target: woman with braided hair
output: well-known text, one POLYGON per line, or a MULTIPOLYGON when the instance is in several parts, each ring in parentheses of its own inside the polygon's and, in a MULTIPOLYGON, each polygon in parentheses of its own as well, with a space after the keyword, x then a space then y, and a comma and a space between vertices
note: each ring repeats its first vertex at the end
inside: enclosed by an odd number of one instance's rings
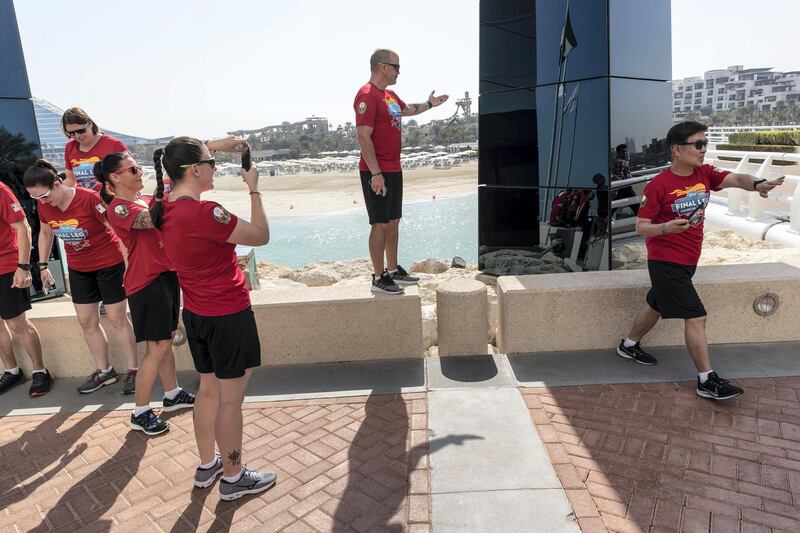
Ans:
POLYGON ((269 241, 269 226, 258 189, 258 172, 255 166, 241 174, 251 197, 251 221, 238 218, 216 202, 201 200, 201 194, 213 188, 215 161, 202 141, 189 137, 178 137, 154 153, 157 186, 155 202, 150 210, 153 225, 159 230, 167 253, 177 273, 184 298, 183 321, 195 366, 200 375, 200 385, 194 409, 194 428, 201 464, 195 473, 195 486, 210 487, 217 475, 223 474, 219 489, 221 500, 232 500, 269 489, 277 481, 275 472, 258 472, 242 467, 242 405, 247 384, 253 368, 260 365, 260 341, 245 279, 237 263, 235 244, 259 246, 269 241), (172 189, 168 199, 163 196, 163 167, 171 179, 172 189), (220 455, 215 454, 215 444, 219 449, 220 455))

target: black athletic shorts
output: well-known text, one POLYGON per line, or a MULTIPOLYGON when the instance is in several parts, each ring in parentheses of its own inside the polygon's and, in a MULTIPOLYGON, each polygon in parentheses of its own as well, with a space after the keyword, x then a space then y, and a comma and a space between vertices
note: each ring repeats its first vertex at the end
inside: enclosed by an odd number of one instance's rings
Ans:
POLYGON ((71 293, 73 304, 90 304, 102 301, 105 305, 109 305, 121 302, 127 299, 123 284, 125 268, 124 261, 116 265, 89 272, 83 272, 68 268, 71 293))
POLYGON ((249 307, 235 314, 211 317, 198 315, 184 308, 182 314, 188 342, 196 370, 200 373, 214 373, 217 378, 222 379, 238 378, 244 376, 246 369, 260 366, 260 343, 253 310, 249 307))
POLYGON ((31 309, 31 301, 28 289, 12 288, 14 272, 4 274, 0 274, 0 317, 4 320, 12 319, 31 309))
POLYGON ((130 310, 136 342, 171 340, 173 332, 177 329, 179 315, 180 301, 179 283, 176 272, 167 271, 162 273, 146 286, 128 297, 128 303, 130 310))
POLYGON ((708 315, 692 283, 692 278, 696 270, 696 265, 683 265, 675 263, 655 260, 648 260, 648 269, 652 286, 646 297, 646 301, 649 306, 660 314, 662 318, 668 319, 672 318, 689 319, 702 317, 708 315))
POLYGON ((403 179, 402 172, 382 172, 387 190, 386 196, 380 196, 373 191, 370 184, 371 176, 371 172, 367 171, 360 171, 362 190, 368 214, 370 225, 377 223, 387 223, 391 220, 402 219, 403 179))

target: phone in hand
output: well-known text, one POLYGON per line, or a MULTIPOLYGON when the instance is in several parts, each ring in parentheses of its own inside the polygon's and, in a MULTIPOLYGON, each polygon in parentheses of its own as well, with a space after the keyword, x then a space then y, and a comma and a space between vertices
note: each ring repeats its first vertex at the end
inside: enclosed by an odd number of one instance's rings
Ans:
POLYGON ((242 168, 246 171, 250 170, 252 165, 251 162, 251 153, 249 148, 242 152, 241 159, 241 164, 242 168))
POLYGON ((700 220, 694 220, 697 213, 702 209, 706 208, 706 203, 701 201, 686 217, 690 225, 695 226, 699 224, 700 220))

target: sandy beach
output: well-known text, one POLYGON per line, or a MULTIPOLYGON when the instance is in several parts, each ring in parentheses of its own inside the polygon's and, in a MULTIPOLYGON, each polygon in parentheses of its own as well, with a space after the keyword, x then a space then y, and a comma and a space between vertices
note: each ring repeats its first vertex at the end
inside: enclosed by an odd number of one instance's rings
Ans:
MULTIPOLYGON (((263 202, 268 216, 329 214, 357 208, 364 209, 364 202, 358 174, 354 172, 332 173, 303 173, 272 176, 261 174, 259 178, 259 189, 262 193, 263 202)), ((449 169, 420 168, 404 171, 404 202, 426 200, 477 193, 478 164, 475 160, 449 169)), ((238 216, 249 216, 250 200, 240 176, 215 177, 215 189, 204 194, 203 199, 216 201, 238 216)), ((146 191, 155 185, 154 179, 144 186, 146 191)))

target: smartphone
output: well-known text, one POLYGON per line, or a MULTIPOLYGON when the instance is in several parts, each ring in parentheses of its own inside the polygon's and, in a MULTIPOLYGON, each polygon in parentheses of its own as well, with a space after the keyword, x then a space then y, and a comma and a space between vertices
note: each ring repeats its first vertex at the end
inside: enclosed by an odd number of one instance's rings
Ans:
POLYGON ((241 166, 245 171, 249 171, 251 168, 251 153, 249 148, 242 153, 241 158, 241 166))
POLYGON ((701 209, 705 207, 705 202, 702 202, 697 206, 686 216, 687 220, 691 220, 697 212, 701 209))

